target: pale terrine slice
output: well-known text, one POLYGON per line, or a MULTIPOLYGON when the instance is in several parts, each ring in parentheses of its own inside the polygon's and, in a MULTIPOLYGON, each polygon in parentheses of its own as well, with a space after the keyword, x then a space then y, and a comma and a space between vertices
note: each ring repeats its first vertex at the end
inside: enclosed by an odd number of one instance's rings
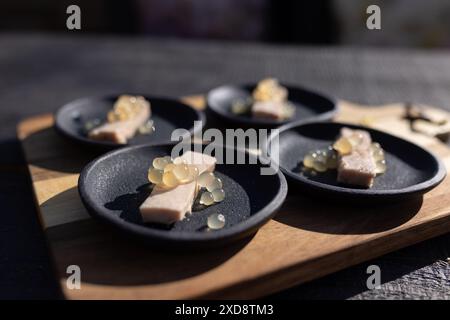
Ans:
POLYGON ((353 134, 357 134, 359 137, 359 143, 353 147, 352 152, 347 155, 343 155, 339 157, 337 181, 341 183, 369 188, 373 185, 374 179, 376 175, 376 162, 372 154, 371 147, 371 143, 372 141, 370 135, 367 131, 359 130, 354 130, 347 128, 343 128, 341 131, 341 137, 350 138, 353 134))
POLYGON ((266 101, 257 101, 253 104, 252 109, 252 113, 253 117, 267 119, 275 120, 279 120, 283 119, 284 115, 284 102, 275 101, 271 100, 266 101))
MULTIPOLYGON (((179 185, 177 187, 170 189, 166 189, 161 187, 155 186, 149 197, 144 201, 140 207, 140 212, 144 222, 151 222, 165 224, 170 224, 183 219, 187 213, 191 213, 193 202, 196 196, 198 190, 196 180, 188 183, 179 185)), ((187 164, 194 165, 198 168, 200 174, 206 171, 214 171, 216 162, 215 158, 207 155, 190 151, 186 151, 181 157, 187 164)))

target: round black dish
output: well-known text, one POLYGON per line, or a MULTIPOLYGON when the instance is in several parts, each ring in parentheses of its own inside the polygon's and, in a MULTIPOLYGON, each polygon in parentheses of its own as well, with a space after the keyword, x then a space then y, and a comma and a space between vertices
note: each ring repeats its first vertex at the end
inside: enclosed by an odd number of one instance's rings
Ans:
POLYGON ((231 112, 232 101, 239 98, 251 97, 252 92, 256 84, 238 86, 228 85, 221 86, 210 91, 207 96, 207 101, 208 109, 215 116, 231 124, 244 127, 267 128, 273 128, 291 122, 295 122, 305 120, 331 120, 337 111, 337 105, 333 99, 324 95, 299 87, 283 84, 288 90, 288 99, 296 108, 295 114, 291 119, 287 119, 282 121, 276 120, 253 118, 250 114, 246 115, 237 115, 231 112))
MULTIPOLYGON (((425 193, 440 183, 446 175, 446 170, 442 162, 432 154, 419 146, 400 138, 374 129, 343 123, 321 122, 309 122, 305 123, 289 124, 281 127, 279 131, 279 162, 282 172, 287 176, 288 180, 304 190, 320 196, 328 196, 332 198, 346 201, 373 200, 380 202, 387 201, 399 201, 411 196, 425 193), (371 134, 373 141, 379 142, 384 150, 387 164, 387 172, 376 177, 372 188, 366 189, 342 185, 337 182, 335 169, 324 173, 318 173, 314 176, 301 172, 303 158, 309 151, 328 146, 339 136, 340 129, 345 126, 350 128, 367 130, 371 134)), ((269 139, 268 144, 274 143, 275 135, 269 139)), ((272 154, 272 161, 276 161, 272 154)))
MULTIPOLYGON (((151 186, 147 179, 147 171, 155 157, 170 155, 173 145, 153 146, 146 145, 122 148, 108 153, 93 161, 83 169, 79 179, 78 188, 82 201, 90 214, 112 225, 116 228, 128 234, 136 237, 148 244, 153 244, 202 247, 223 244, 246 237, 254 233, 266 222, 273 217, 276 211, 282 205, 287 193, 287 184, 283 175, 279 171, 276 175, 260 176, 260 164, 217 164, 215 172, 222 180, 226 196, 225 200, 219 203, 208 207, 200 205, 197 199, 194 205, 192 214, 185 217, 185 219, 170 226, 143 224, 139 211, 139 206, 151 192, 151 186), (222 230, 208 231, 206 225, 207 217, 213 213, 223 213, 226 218, 226 225, 222 230)), ((230 150, 236 154, 242 152, 227 148, 222 151, 230 150)))
MULTIPOLYGON (((106 115, 112 108, 119 95, 110 95, 106 96, 83 98, 75 100, 66 104, 59 109, 55 116, 55 127, 59 133, 78 142, 88 145, 110 149, 125 146, 111 142, 94 140, 87 137, 84 128, 84 124, 88 121, 95 119, 99 119, 102 123, 106 121, 106 115)), ((154 145, 167 143, 171 142, 171 135, 174 129, 180 128, 189 130, 192 135, 194 132, 194 121, 202 121, 203 126, 206 120, 203 112, 196 110, 177 100, 143 95, 151 104, 152 113, 151 118, 154 122, 155 130, 152 134, 145 135, 139 134, 129 140, 128 145, 135 145, 150 144, 154 145)))

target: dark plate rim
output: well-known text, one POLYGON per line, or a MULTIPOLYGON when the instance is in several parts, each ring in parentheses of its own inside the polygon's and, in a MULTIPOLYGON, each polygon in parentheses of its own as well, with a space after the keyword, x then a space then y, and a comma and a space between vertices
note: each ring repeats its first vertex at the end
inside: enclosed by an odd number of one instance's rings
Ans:
MULTIPOLYGON (((67 138, 86 145, 97 147, 118 148, 129 146, 131 144, 119 144, 111 142, 94 140, 80 135, 74 134, 66 130, 65 126, 60 123, 60 117, 65 113, 69 112, 71 108, 75 108, 76 106, 84 101, 95 100, 100 100, 112 98, 120 96, 123 93, 117 94, 111 94, 91 96, 78 98, 70 101, 61 106, 54 114, 54 127, 58 133, 67 138)), ((191 136, 202 131, 202 129, 206 124, 206 117, 203 111, 198 110, 190 106, 178 99, 174 99, 170 97, 137 93, 127 93, 133 95, 139 95, 143 96, 148 100, 154 99, 175 102, 184 107, 191 109, 196 115, 195 121, 202 121, 202 128, 191 127, 189 130, 191 136)), ((177 141, 165 140, 167 141, 158 141, 147 143, 145 145, 175 144, 179 142, 177 141)))
MULTIPOLYGON (((81 199, 91 216, 98 218, 117 228, 122 231, 144 238, 150 238, 160 241, 160 240, 172 242, 189 242, 204 243, 210 241, 227 240, 233 238, 239 238, 257 230, 274 216, 283 203, 287 195, 288 189, 287 182, 283 174, 279 170, 276 174, 278 177, 280 185, 276 195, 266 206, 247 219, 231 227, 207 233, 197 233, 181 231, 173 231, 169 232, 148 227, 130 222, 105 212, 104 208, 93 200, 86 191, 86 181, 87 177, 96 166, 102 161, 107 158, 113 157, 119 154, 143 148, 160 147, 170 147, 174 145, 166 144, 156 145, 146 144, 126 147, 108 152, 90 162, 82 171, 79 177, 78 184, 78 189, 81 199)), ((236 152, 246 152, 248 151, 238 150, 236 152)))
MULTIPOLYGON (((312 120, 310 121, 301 121, 287 124, 278 128, 278 132, 272 133, 266 143, 264 153, 270 155, 268 147, 276 135, 280 135, 284 132, 299 126, 303 126, 311 124, 334 124, 362 129, 389 137, 390 139, 401 140, 414 146, 430 156, 434 163, 433 163, 435 170, 434 175, 430 178, 420 183, 403 188, 391 190, 384 190, 364 189, 336 186, 330 185, 325 183, 309 180, 298 174, 294 173, 290 170, 279 165, 279 167, 289 180, 307 187, 311 187, 315 190, 348 195, 375 198, 398 196, 406 196, 416 194, 422 194, 435 187, 446 177, 447 171, 441 159, 431 152, 414 143, 383 131, 372 128, 344 122, 339 122, 317 121, 312 120)), ((276 160, 271 158, 272 162, 276 160)))
MULTIPOLYGON (((276 126, 276 127, 298 121, 299 120, 284 120, 256 119, 233 114, 225 111, 220 107, 211 102, 211 95, 216 91, 229 87, 244 89, 256 86, 256 83, 244 83, 242 84, 224 84, 209 90, 206 96, 206 100, 207 108, 213 112, 213 113, 230 121, 244 125, 263 125, 276 126)), ((326 100, 333 105, 333 109, 309 118, 304 121, 315 120, 330 120, 336 115, 339 109, 339 105, 336 99, 319 91, 308 89, 308 88, 283 82, 279 83, 288 89, 288 91, 293 90, 303 91, 303 92, 322 99, 326 100)))

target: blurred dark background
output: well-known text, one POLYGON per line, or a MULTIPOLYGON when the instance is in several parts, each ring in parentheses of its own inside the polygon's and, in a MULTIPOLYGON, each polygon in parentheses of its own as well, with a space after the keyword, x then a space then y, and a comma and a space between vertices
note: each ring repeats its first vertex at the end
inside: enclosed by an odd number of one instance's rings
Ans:
POLYGON ((104 0, 67 0, 1 0, 0 5, 0 31, 66 32, 67 6, 74 4, 80 6, 82 14, 82 32, 77 32, 84 34, 111 33, 133 35, 146 35, 168 37, 264 42, 298 44, 323 44, 362 45, 416 47, 448 47, 450 43, 450 0, 318 0, 314 1, 236 0, 130 0, 126 1, 104 0), (378 4, 381 9, 382 30, 367 30, 366 25, 367 14, 365 9, 372 4, 378 4))

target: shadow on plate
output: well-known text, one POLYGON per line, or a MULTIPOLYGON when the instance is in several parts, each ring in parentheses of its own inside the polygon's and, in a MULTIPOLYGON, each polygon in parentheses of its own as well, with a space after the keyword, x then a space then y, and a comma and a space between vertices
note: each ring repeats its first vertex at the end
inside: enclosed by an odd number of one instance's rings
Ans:
MULTIPOLYGON (((162 248, 146 246, 135 239, 116 231, 109 226, 90 218, 64 223, 65 218, 60 218, 59 224, 46 229, 46 233, 54 258, 59 275, 66 276, 66 268, 73 264, 81 266, 83 282, 108 285, 116 285, 120 286, 133 285, 160 284, 185 279, 199 275, 219 266, 231 258, 246 246, 254 235, 217 249, 187 250, 166 250, 162 248)), ((68 202, 78 202, 78 206, 71 205, 76 211, 84 210, 77 215, 87 217, 75 187, 55 196, 43 203, 42 207, 53 208, 68 202)), ((63 211, 66 215, 76 216, 78 212, 63 211)))

